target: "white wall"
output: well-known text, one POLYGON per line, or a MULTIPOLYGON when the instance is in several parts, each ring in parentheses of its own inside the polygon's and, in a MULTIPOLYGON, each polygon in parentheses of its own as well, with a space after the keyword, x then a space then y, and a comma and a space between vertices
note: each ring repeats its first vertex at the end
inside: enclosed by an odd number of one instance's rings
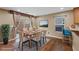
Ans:
MULTIPOLYGON (((42 20, 47 20, 48 18, 48 28, 47 29, 50 35, 51 34, 52 36, 61 37, 62 39, 62 33, 60 32, 55 31, 55 21, 54 17, 57 16, 63 16, 65 19, 65 27, 69 27, 70 25, 74 23, 73 15, 73 11, 66 11, 68 12, 64 12, 53 14, 51 14, 43 16, 38 17, 37 20, 38 23, 37 24, 39 27, 39 21, 42 20)), ((45 29, 44 27, 43 29, 45 29)))
POLYGON ((10 24, 11 26, 15 24, 13 22, 13 18, 12 14, 10 14, 6 11, 4 11, 0 10, 0 25, 3 24, 10 24))

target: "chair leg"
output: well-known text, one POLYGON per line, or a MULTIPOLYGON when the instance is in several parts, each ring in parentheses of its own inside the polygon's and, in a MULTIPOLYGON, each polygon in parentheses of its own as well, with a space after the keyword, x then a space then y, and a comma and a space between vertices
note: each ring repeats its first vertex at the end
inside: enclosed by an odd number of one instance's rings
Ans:
POLYGON ((23 42, 22 44, 22 52, 23 50, 23 42))
POLYGON ((45 44, 47 41, 45 36, 45 38, 45 44))
POLYGON ((19 41, 18 48, 20 48, 20 45, 21 41, 19 41))
POLYGON ((47 42, 46 37, 43 37, 43 44, 47 42))
POLYGON ((38 42, 36 42, 36 49, 38 52, 38 42))
POLYGON ((64 37, 64 44, 70 45, 70 40, 69 42, 70 38, 71 37, 64 37))
POLYGON ((20 42, 19 40, 18 48, 20 48, 20 42))
POLYGON ((41 47, 41 40, 39 42, 41 47))
POLYGON ((29 43, 29 49, 30 47, 30 41, 28 41, 29 43))
POLYGON ((44 36, 43 38, 43 45, 44 43, 44 36))
POLYGON ((70 36, 69 39, 69 43, 72 48, 72 36, 70 36))

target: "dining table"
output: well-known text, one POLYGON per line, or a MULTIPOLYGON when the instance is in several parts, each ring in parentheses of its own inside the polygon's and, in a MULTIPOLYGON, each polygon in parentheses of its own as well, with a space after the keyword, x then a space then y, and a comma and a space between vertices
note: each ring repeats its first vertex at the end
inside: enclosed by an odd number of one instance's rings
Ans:
POLYGON ((38 32, 40 32, 38 33, 42 32, 46 30, 39 29, 33 30, 29 30, 25 29, 24 28, 23 33, 24 36, 28 36, 29 38, 28 37, 29 41, 29 47, 32 48, 32 39, 34 35, 38 32))

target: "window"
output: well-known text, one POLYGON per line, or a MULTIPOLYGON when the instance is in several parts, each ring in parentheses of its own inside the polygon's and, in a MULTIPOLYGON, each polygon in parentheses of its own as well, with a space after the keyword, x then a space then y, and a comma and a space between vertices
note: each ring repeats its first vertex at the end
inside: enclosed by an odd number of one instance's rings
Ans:
POLYGON ((40 27, 48 27, 48 20, 40 20, 40 25, 39 23, 40 27))
POLYGON ((55 17, 55 30, 61 32, 63 31, 64 23, 64 17, 60 16, 56 16, 58 17, 55 17))

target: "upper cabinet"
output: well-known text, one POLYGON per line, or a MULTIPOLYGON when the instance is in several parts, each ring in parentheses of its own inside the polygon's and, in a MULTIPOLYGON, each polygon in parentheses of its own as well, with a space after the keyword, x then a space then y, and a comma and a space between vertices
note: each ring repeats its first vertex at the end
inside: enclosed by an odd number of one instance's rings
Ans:
POLYGON ((79 24, 79 7, 73 9, 74 15, 74 20, 75 24, 79 24))

